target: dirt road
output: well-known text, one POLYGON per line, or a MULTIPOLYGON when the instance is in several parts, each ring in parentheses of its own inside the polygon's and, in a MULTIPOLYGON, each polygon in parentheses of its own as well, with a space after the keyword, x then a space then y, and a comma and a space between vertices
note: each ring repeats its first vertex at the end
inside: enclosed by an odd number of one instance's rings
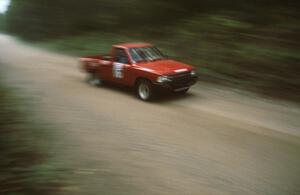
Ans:
POLYGON ((249 93, 200 83, 185 96, 171 97, 164 97, 153 103, 144 103, 135 98, 130 90, 110 86, 97 89, 84 83, 84 74, 78 70, 78 63, 76 58, 56 54, 28 46, 6 35, 0 35, 0 69, 7 85, 19 88, 21 95, 35 99, 34 113, 29 113, 34 118, 46 121, 56 127, 53 133, 55 138, 51 150, 54 164, 68 169, 65 175, 65 186, 61 190, 61 194, 189 194, 300 194, 300 107, 289 103, 263 99, 249 93))

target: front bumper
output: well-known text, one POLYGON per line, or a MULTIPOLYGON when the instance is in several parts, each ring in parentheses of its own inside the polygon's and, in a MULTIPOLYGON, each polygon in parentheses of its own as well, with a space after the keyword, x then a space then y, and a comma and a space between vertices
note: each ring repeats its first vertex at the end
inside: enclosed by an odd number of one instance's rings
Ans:
POLYGON ((181 91, 185 90, 189 88, 197 82, 198 78, 198 76, 190 76, 186 77, 175 77, 171 79, 168 81, 161 83, 155 83, 155 85, 156 89, 163 90, 177 91, 181 91))

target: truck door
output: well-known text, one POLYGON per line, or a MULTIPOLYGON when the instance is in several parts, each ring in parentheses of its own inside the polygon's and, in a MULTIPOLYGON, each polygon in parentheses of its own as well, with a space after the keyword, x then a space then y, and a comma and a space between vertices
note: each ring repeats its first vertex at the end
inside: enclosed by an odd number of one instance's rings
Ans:
POLYGON ((131 66, 130 63, 128 56, 124 48, 115 48, 114 52, 115 56, 112 64, 112 75, 113 81, 119 83, 127 85, 126 81, 128 80, 128 70, 130 67, 131 66))

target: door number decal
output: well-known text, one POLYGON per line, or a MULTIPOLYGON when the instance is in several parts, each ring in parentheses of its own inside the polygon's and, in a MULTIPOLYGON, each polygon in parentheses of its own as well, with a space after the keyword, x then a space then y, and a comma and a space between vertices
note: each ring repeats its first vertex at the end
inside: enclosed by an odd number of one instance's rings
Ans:
POLYGON ((116 78, 120 79, 124 78, 123 69, 124 71, 124 64, 115 62, 116 63, 113 63, 112 73, 114 78, 116 78))

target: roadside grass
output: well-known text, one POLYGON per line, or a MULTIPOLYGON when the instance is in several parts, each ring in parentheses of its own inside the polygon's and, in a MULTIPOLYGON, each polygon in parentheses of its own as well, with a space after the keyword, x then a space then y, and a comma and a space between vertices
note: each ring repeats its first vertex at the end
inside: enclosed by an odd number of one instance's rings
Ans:
POLYGON ((50 151, 52 140, 50 127, 37 121, 33 121, 30 115, 30 106, 31 102, 25 98, 17 95, 18 90, 5 87, 0 80, 0 158, 0 194, 12 194, 17 195, 22 194, 39 195, 56 194, 62 184, 59 182, 62 177, 58 171, 58 168, 50 164, 49 158, 51 158, 50 151))
POLYGON ((112 45, 115 44, 125 42, 139 42, 139 40, 130 39, 126 36, 113 36, 108 33, 88 33, 88 34, 77 36, 71 36, 59 39, 52 39, 46 40, 39 42, 34 43, 35 46, 42 47, 54 51, 59 52, 70 55, 76 56, 93 55, 93 54, 108 53, 110 50, 112 45))

